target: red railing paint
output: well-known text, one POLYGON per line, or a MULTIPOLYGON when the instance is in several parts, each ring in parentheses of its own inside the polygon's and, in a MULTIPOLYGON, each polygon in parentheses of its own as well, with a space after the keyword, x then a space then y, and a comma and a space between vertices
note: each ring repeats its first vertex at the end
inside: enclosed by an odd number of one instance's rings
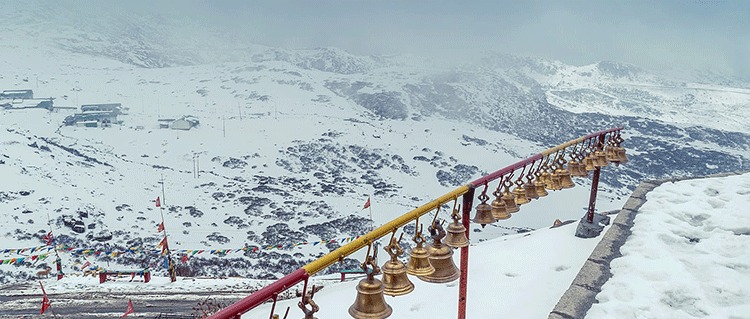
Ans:
POLYGON ((299 268, 299 269, 279 279, 273 283, 257 291, 245 298, 225 308, 208 318, 211 319, 238 319, 241 315, 265 302, 270 299, 272 299, 274 295, 280 293, 296 284, 301 282, 308 278, 308 275, 304 268, 299 268))

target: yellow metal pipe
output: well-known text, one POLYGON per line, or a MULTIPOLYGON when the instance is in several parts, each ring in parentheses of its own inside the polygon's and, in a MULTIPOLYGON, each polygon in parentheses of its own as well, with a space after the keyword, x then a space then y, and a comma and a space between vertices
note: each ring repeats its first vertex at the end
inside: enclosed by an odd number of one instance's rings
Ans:
POLYGON ((364 235, 324 256, 304 266, 303 267, 308 274, 312 275, 320 271, 369 244, 403 226, 421 216, 433 210, 442 204, 451 201, 468 192, 469 186, 462 186, 454 190, 389 222, 364 235))
POLYGON ((567 142, 556 146, 546 150, 539 152, 544 156, 548 156, 557 152, 558 151, 574 145, 584 141, 586 138, 585 136, 567 142))

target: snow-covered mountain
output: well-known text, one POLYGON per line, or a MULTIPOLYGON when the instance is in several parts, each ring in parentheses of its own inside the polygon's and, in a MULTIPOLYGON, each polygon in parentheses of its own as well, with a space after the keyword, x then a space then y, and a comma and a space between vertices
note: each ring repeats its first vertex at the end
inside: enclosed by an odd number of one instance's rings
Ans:
MULTIPOLYGON (((122 103, 126 113, 119 117, 123 124, 104 129, 62 126, 63 119, 75 110, 0 109, 0 178, 5 181, 0 189, 0 216, 11 222, 2 226, 3 249, 40 246, 49 215, 59 244, 110 252, 135 247, 156 249, 156 224, 162 219, 152 200, 163 195, 164 215, 172 249, 209 250, 294 245, 356 236, 371 228, 369 211, 360 209, 369 195, 372 199, 372 217, 376 226, 471 180, 554 145, 600 129, 622 125, 631 162, 605 171, 599 209, 618 208, 626 191, 641 179, 677 175, 696 175, 747 169, 750 156, 750 133, 744 125, 750 98, 745 89, 668 79, 628 65, 605 61, 591 66, 570 66, 559 62, 495 54, 457 66, 414 57, 357 56, 336 48, 292 50, 231 41, 233 35, 203 21, 162 12, 160 16, 93 9, 86 13, 76 5, 13 3, 6 8, 10 18, 0 21, 0 89, 33 89, 36 97, 53 97, 55 106, 69 107, 102 102, 122 103), (159 128, 158 118, 175 118, 186 115, 198 117, 201 125, 187 132, 159 128)), ((285 274, 341 243, 340 242, 191 259, 188 266, 193 273, 238 274, 269 278, 285 274)), ((581 215, 587 202, 588 182, 581 179, 579 186, 529 205, 501 226, 474 229, 478 240, 548 225, 556 218, 573 219, 581 215)), ((158 257, 133 253, 95 260, 142 266, 152 265, 158 257)), ((84 258, 66 255, 66 266, 84 258)))

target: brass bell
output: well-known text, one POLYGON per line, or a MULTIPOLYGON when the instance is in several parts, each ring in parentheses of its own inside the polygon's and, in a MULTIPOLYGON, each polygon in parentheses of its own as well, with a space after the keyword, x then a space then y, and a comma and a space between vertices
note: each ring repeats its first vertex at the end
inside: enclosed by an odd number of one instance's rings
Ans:
POLYGON ((435 221, 429 229, 433 240, 433 244, 427 248, 430 256, 429 258, 430 264, 436 269, 432 274, 424 276, 420 276, 418 277, 424 281, 435 283, 444 283, 451 282, 459 278, 460 273, 453 260, 453 250, 442 243, 442 238, 446 237, 446 234, 439 222, 435 221))
POLYGON ((530 201, 526 196, 526 192, 524 188, 519 185, 515 187, 513 191, 513 196, 514 194, 516 204, 519 205, 519 206, 530 202, 530 201))
POLYGON ((534 173, 536 177, 535 181, 533 183, 536 189, 537 195, 539 197, 543 197, 548 195, 548 194, 545 188, 546 184, 542 179, 542 177, 543 173, 541 172, 544 165, 540 165, 534 173))
POLYGON ((495 218, 492 214, 492 209, 490 205, 485 202, 490 198, 483 192, 479 197, 481 203, 477 205, 476 210, 476 214, 472 222, 480 224, 484 228, 486 224, 490 224, 496 222, 495 218))
POLYGON ((534 184, 532 180, 532 176, 531 171, 527 177, 527 182, 525 182, 523 187, 524 187, 526 197, 530 200, 539 198, 539 196, 536 190, 536 186, 534 184))
POLYGON ((584 176, 586 175, 582 175, 581 176, 582 172, 580 168, 581 164, 580 165, 578 161, 572 160, 568 163, 568 169, 570 173, 571 176, 576 177, 584 176))
POLYGON ((382 280, 384 287, 384 294, 394 296, 404 295, 409 293, 414 290, 414 284, 408 279, 407 272, 407 267, 398 258, 404 252, 399 243, 403 236, 403 232, 397 241, 395 239, 395 229, 388 245, 383 247, 390 256, 390 260, 385 263, 382 268, 382 280))
MULTIPOLYGON (((461 218, 459 214, 460 208, 459 204, 458 209, 454 208, 451 215, 453 222, 447 226, 447 234, 445 244, 453 248, 458 248, 465 247, 469 245, 469 241, 466 234, 466 229, 463 224, 459 222, 461 218)), ((455 207, 455 201, 454 204, 455 207)))
POLYGON ((349 307, 348 312, 353 318, 360 319, 379 319, 388 318, 392 313, 392 307, 385 302, 384 295, 384 287, 383 282, 373 277, 380 272, 380 270, 375 259, 375 253, 371 258, 370 253, 371 244, 368 248, 366 260, 361 265, 361 267, 367 275, 365 279, 360 280, 357 287, 357 296, 354 303, 349 307), (371 271, 368 266, 372 267, 371 271))
POLYGON ((629 160, 627 157, 625 148, 621 147, 618 147, 617 152, 619 159, 619 163, 625 163, 629 161, 629 160))
POLYGON ((520 211, 520 209, 516 203, 514 195, 510 192, 510 184, 509 180, 505 180, 508 182, 505 186, 505 190, 502 197, 501 198, 505 203, 505 209, 507 213, 515 213, 519 211, 520 211))
POLYGON ((407 266, 407 273, 411 275, 420 276, 430 274, 435 271, 434 267, 429 263, 429 252, 423 246, 425 240, 422 234, 422 228, 420 224, 413 239, 417 246, 411 250, 407 266))
POLYGON ((604 167, 608 166, 608 161, 607 163, 606 155, 603 151, 599 150, 598 150, 594 152, 594 162, 596 167, 604 167))
POLYGON ((570 172, 568 170, 561 168, 560 168, 555 171, 555 175, 557 175, 559 179, 559 184, 561 188, 562 189, 566 189, 571 188, 575 186, 575 184, 572 180, 570 172))
POLYGON ((596 162, 595 162, 593 154, 590 154, 584 158, 584 163, 586 171, 592 171, 596 169, 596 162))
POLYGON ((606 159, 610 162, 617 163, 615 164, 619 163, 619 156, 617 152, 617 147, 612 145, 608 145, 605 149, 605 153, 606 159))
POLYGON ((586 166, 583 162, 583 159, 579 164, 578 171, 579 169, 579 175, 577 176, 584 177, 588 177, 588 172, 586 168, 586 166))
POLYGON ((547 189, 555 191, 563 189, 560 183, 560 176, 558 175, 553 171, 553 173, 550 173, 549 177, 550 181, 547 185, 547 189))
POLYGON ((545 183, 539 180, 539 178, 537 178, 537 179, 534 183, 537 193, 538 197, 543 197, 548 195, 548 193, 546 189, 545 188, 545 183))
MULTIPOLYGON (((491 212, 493 216, 497 220, 503 220, 507 219, 511 217, 510 213, 507 212, 506 207, 506 202, 502 199, 502 195, 498 185, 498 189, 492 194, 496 196, 491 205, 491 212)), ((449 234, 450 232, 450 225, 449 227, 449 234)))

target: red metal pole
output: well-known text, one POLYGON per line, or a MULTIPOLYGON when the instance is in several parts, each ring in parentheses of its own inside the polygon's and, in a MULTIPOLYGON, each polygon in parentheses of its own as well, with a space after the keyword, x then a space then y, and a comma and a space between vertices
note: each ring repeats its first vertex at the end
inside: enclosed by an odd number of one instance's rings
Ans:
MULTIPOLYGON (((591 224, 593 221, 594 214, 597 194, 598 190, 598 186, 601 168, 600 167, 596 167, 593 175, 590 196, 589 204, 587 214, 587 222, 591 224)), ((599 145, 597 149, 605 142, 605 135, 603 134, 599 136, 599 145)))
MULTIPOLYGON (((458 319, 466 319, 466 312, 468 276, 468 262, 469 246, 461 247, 460 266, 459 293, 458 308, 458 319)), ((470 214, 473 207, 474 188, 470 188, 468 192, 463 195, 462 223, 466 229, 466 237, 469 238, 470 230, 470 214)))
POLYGON ((283 277, 271 284, 243 299, 225 308, 208 318, 211 319, 229 319, 238 318, 243 314, 265 302, 267 300, 273 297, 273 295, 283 291, 304 280, 309 276, 303 267, 288 275, 283 277))

